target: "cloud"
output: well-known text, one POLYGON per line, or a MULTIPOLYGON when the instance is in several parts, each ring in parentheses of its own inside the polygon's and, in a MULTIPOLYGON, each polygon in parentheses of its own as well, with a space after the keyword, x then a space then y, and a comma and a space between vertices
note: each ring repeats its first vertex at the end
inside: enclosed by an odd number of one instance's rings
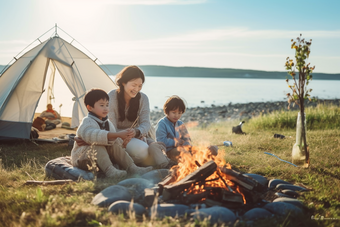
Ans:
POLYGON ((29 43, 29 41, 25 40, 3 40, 1 41, 0 39, 0 45, 28 45, 29 43))
POLYGON ((161 50, 172 52, 176 51, 179 52, 191 51, 198 52, 200 51, 209 52, 219 49, 215 52, 219 52, 228 50, 228 52, 234 49, 240 50, 255 49, 257 44, 275 46, 275 40, 280 44, 284 38, 289 43, 291 38, 297 37, 301 32, 305 38, 321 38, 326 39, 331 38, 340 38, 340 31, 304 31, 300 32, 285 30, 250 30, 246 28, 228 28, 226 29, 211 29, 198 31, 194 31, 184 34, 179 34, 166 37, 140 40, 118 41, 111 41, 108 43, 92 43, 93 49, 107 50, 107 48, 121 52, 153 52, 157 52, 161 50))
POLYGON ((340 30, 330 31, 304 31, 282 30, 248 30, 250 29, 240 27, 240 28, 213 29, 199 31, 195 31, 191 33, 187 34, 180 35, 167 38, 165 38, 169 40, 180 41, 206 41, 221 40, 237 38, 260 39, 283 39, 297 37, 302 33, 302 37, 325 38, 340 38, 340 30))

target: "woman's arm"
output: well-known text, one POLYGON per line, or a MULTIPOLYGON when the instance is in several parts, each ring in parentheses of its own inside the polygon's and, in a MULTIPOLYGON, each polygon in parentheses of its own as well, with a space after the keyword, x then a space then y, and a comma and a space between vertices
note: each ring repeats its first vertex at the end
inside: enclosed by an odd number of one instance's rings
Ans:
POLYGON ((116 90, 112 90, 108 93, 109 97, 109 110, 108 117, 111 122, 116 130, 117 130, 118 114, 117 96, 116 92, 117 92, 116 90))

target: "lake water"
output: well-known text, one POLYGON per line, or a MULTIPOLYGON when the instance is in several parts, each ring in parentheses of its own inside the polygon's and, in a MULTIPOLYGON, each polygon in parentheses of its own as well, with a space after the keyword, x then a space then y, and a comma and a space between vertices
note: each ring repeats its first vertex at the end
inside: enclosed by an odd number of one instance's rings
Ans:
MULTIPOLYGON (((272 101, 282 101, 286 100, 286 94, 291 91, 288 87, 285 80, 273 79, 232 79, 210 78, 190 78, 148 77, 145 82, 142 91, 148 95, 151 109, 156 107, 161 108, 168 97, 172 95, 178 95, 186 101, 188 107, 193 107, 200 106, 202 107, 214 105, 225 105, 231 102, 236 103, 261 102, 272 101)), ((339 89, 340 85, 340 81, 315 80, 310 82, 309 88, 313 89, 310 95, 326 99, 340 98, 340 94, 339 89)))
MULTIPOLYGON (((210 78, 187 78, 155 77, 147 77, 142 90, 149 97, 150 107, 153 111, 156 107, 161 110, 166 99, 172 95, 178 95, 186 101, 188 107, 210 107, 212 104, 217 105, 226 105, 230 103, 266 102, 267 101, 286 101, 286 93, 291 92, 285 80, 275 79, 232 79, 210 78)), ((325 99, 329 99, 340 98, 340 94, 339 90, 340 84, 340 80, 314 80, 310 82, 309 88, 313 89, 310 95, 325 99)), ((55 102, 51 102, 57 111, 61 111, 63 116, 71 116, 73 103, 71 99, 73 97, 65 85, 62 94, 55 94, 55 102), (61 103, 62 108, 58 108, 61 103)), ((36 112, 40 112, 45 109, 46 105, 43 101, 39 105, 36 112)), ((64 82, 56 77, 55 85, 60 87, 63 85, 57 85, 64 82)), ((42 97, 42 100, 47 98, 42 97)))

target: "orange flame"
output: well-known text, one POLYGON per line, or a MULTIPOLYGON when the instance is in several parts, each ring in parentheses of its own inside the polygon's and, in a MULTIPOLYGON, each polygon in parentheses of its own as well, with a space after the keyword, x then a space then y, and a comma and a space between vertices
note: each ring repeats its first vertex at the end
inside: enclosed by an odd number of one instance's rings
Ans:
MULTIPOLYGON (((224 167, 231 169, 231 165, 225 161, 224 157, 224 153, 220 150, 217 156, 213 156, 210 150, 206 147, 197 147, 195 146, 191 147, 191 154, 190 151, 190 146, 183 146, 177 148, 181 153, 178 161, 178 165, 172 167, 174 179, 176 180, 171 183, 173 184, 179 181, 200 167, 194 162, 197 161, 201 165, 211 160, 212 160, 220 167, 224 167)), ((235 184, 227 179, 225 173, 221 172, 220 168, 216 168, 218 169, 206 179, 205 185, 194 185, 190 187, 187 191, 189 193, 196 194, 201 193, 205 191, 204 187, 216 187, 223 188, 229 191, 229 188, 225 185, 225 181, 230 187, 235 186, 235 184), (221 176, 224 180, 224 183, 221 178, 221 176), (212 179, 219 179, 215 180, 212 179)), ((238 188, 236 191, 242 195, 245 205, 246 201, 244 195, 243 195, 238 188)))

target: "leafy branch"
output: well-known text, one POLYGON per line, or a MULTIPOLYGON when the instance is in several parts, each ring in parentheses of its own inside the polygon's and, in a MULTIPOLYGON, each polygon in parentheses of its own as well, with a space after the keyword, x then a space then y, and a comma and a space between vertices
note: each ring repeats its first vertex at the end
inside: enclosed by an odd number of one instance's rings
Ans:
POLYGON ((295 61, 287 57, 285 65, 287 71, 293 81, 293 85, 290 85, 288 77, 286 80, 288 86, 292 91, 292 93, 287 93, 288 103, 288 109, 290 108, 290 104, 293 103, 293 105, 297 104, 302 112, 304 112, 304 108, 303 103, 305 99, 309 99, 311 101, 315 100, 315 98, 311 98, 310 93, 313 89, 306 89, 313 77, 312 73, 316 66, 310 67, 310 63, 307 64, 306 62, 308 59, 311 51, 310 48, 312 42, 311 38, 309 42, 302 38, 300 33, 300 37, 297 37, 296 40, 292 39, 291 49, 295 49, 295 61), (298 70, 298 82, 297 80, 295 71, 298 70))
POLYGON ((292 91, 292 93, 287 93, 288 101, 288 110, 290 107, 291 103, 299 105, 300 111, 302 130, 302 136, 304 147, 304 151, 306 155, 305 163, 305 167, 309 167, 309 152, 308 147, 306 141, 305 127, 304 102, 305 99, 309 99, 309 100, 314 102, 315 98, 311 99, 310 93, 313 89, 306 89, 312 79, 312 73, 316 66, 310 67, 310 63, 307 63, 311 51, 310 47, 312 43, 311 38, 309 42, 302 38, 302 33, 301 35, 295 39, 297 40, 292 39, 291 42, 292 42, 291 49, 295 49, 295 61, 287 57, 285 65, 287 71, 293 81, 293 85, 290 85, 288 77, 286 80, 288 86, 292 91), (296 78, 296 71, 298 71, 298 78, 296 78))

